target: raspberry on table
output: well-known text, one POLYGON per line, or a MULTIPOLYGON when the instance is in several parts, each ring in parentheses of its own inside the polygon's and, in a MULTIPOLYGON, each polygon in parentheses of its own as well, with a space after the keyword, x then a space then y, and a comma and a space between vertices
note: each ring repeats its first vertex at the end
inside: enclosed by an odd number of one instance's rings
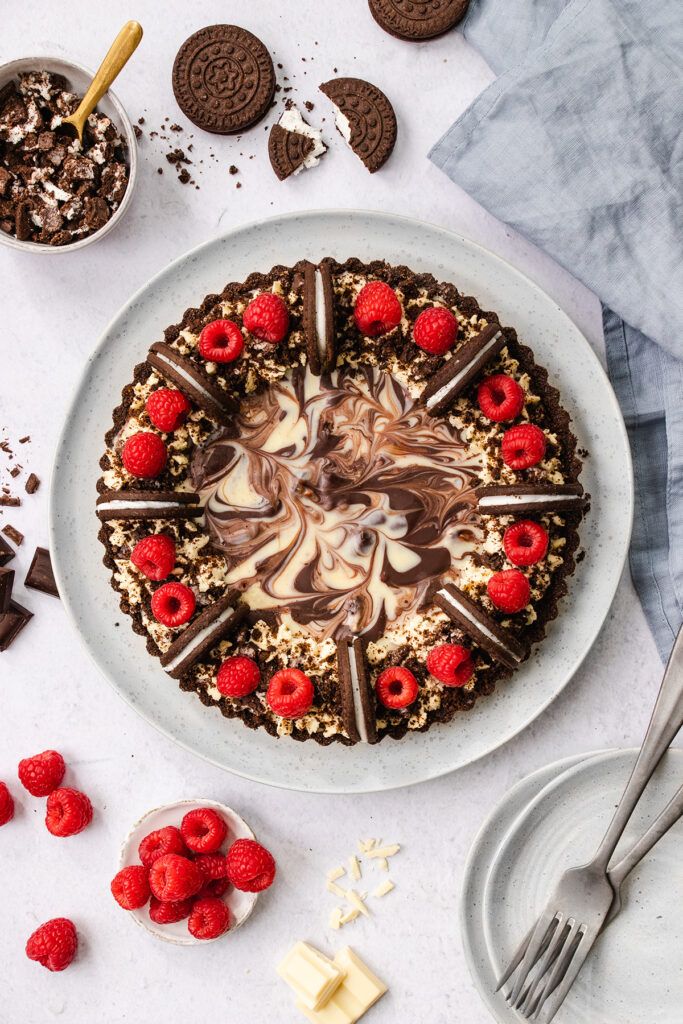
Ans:
POLYGON ((224 819, 212 808, 195 808, 184 815, 180 827, 180 831, 186 846, 193 852, 209 854, 214 853, 219 849, 227 834, 227 825, 224 819))
POLYGON ((203 886, 204 879, 200 869, 195 863, 186 857, 171 853, 163 855, 154 861, 149 871, 149 883, 151 892, 155 897, 163 902, 174 902, 186 899, 197 894, 203 886))
POLYGON ((267 704, 276 715, 289 719, 295 719, 301 717, 309 711, 313 703, 314 697, 314 689, 312 681, 306 674, 296 668, 289 668, 276 671, 270 679, 266 695, 267 704))
POLYGON ((172 433, 183 424, 191 408, 190 402, 178 389, 160 388, 151 393, 147 399, 146 406, 147 413, 153 425, 165 433, 172 433))
POLYGON ((47 800, 45 824, 49 832, 56 837, 67 837, 78 834, 90 824, 93 814, 92 804, 87 796, 83 793, 74 789, 65 787, 57 789, 50 793, 47 800))
POLYGON ((227 878, 227 861, 224 855, 216 853, 199 853, 194 860, 206 881, 212 881, 227 878))
POLYGON ((527 577, 517 569, 498 571, 490 577, 487 586, 487 593, 493 604, 502 611, 509 614, 514 614, 522 610, 528 605, 530 598, 530 586, 527 577))
POLYGON ((508 375, 502 374, 497 374, 487 378, 479 384, 477 396, 480 409, 487 418, 494 422, 502 422, 516 418, 523 409, 525 398, 524 391, 517 381, 508 375))
POLYGON ((148 479, 156 477, 163 472, 167 463, 167 449, 162 439, 156 434, 146 431, 139 431, 127 439, 122 449, 121 460, 126 470, 132 475, 144 479, 148 479))
POLYGON ((503 434, 501 450, 504 462, 511 468, 515 470, 527 469, 539 463, 544 458, 546 450, 546 439, 544 433, 537 425, 526 423, 511 427, 503 434))
POLYGON ((229 363, 238 358, 244 349, 244 338, 238 325, 229 319, 220 319, 211 322, 204 327, 201 332, 198 346, 199 354, 208 361, 220 363, 229 363))
POLYGON ((153 894, 150 899, 149 910, 149 917, 154 923, 162 925, 176 923, 189 917, 193 906, 194 901, 192 897, 181 900, 165 902, 158 900, 153 894))
POLYGON ((67 918, 55 918, 46 922, 33 932, 27 941, 25 949, 27 957, 32 960, 36 961, 49 970, 55 972, 61 971, 68 967, 76 955, 78 944, 78 937, 74 924, 67 918))
POLYGON ((362 334, 368 337, 377 337, 388 333, 393 330, 400 324, 403 313, 400 301, 392 288, 383 281, 370 281, 360 291, 355 301, 354 315, 355 323, 362 334))
POLYGON ((399 666, 391 666, 382 671, 378 677, 375 686, 378 699, 386 707, 392 709, 402 709, 414 702, 417 697, 419 688, 418 683, 413 673, 406 668, 399 666))
POLYGON ((28 792, 37 797, 43 797, 48 795, 62 783, 66 768, 64 760, 61 754, 54 750, 47 750, 39 754, 21 760, 18 766, 18 776, 21 783, 28 792))
POLYGON ((148 901, 150 897, 150 892, 147 869, 141 865, 133 865, 121 869, 112 880, 110 888, 116 902, 125 910, 134 910, 143 907, 148 901))
POLYGON ((214 897, 204 897, 195 901, 188 922, 188 930, 195 938, 205 940, 215 939, 229 930, 231 919, 229 907, 221 899, 214 897))
POLYGON ((14 817, 14 800, 7 786, 4 782, 0 782, 0 826, 7 824, 14 817))
POLYGON ((187 851, 179 829, 174 826, 167 826, 150 833, 141 840, 138 849, 138 855, 142 864, 149 868, 157 859, 165 854, 171 853, 185 855, 187 851))
POLYGON ((261 677, 260 669, 255 661, 247 656, 238 655, 227 658, 220 666, 216 679, 216 686, 222 695, 238 698, 251 694, 259 684, 261 677))
POLYGON ((435 647, 428 653, 426 661, 427 668, 431 675, 447 686, 458 687, 464 686, 472 676, 474 669, 471 652, 468 648, 458 644, 445 643, 435 647))
POLYGON ((152 596, 151 603, 152 612, 157 620, 167 627, 172 628, 185 624, 192 618, 196 605, 195 595, 190 588, 178 582, 170 582, 163 585, 156 590, 152 596))
POLYGON ((456 316, 448 309, 441 306, 433 306, 422 311, 415 322, 413 329, 413 339, 416 345, 432 355, 443 355, 453 347, 457 337, 459 325, 456 316))
POLYGON ((512 564, 524 567, 534 564, 544 558, 547 552, 549 542, 548 533, 541 524, 531 520, 521 520, 513 524, 506 529, 503 538, 503 546, 507 557, 512 564))
POLYGON ((141 539, 135 546, 130 556, 130 560, 140 572, 148 578, 156 582, 160 582, 168 577, 174 568, 176 559, 176 548, 173 538, 165 534, 158 534, 141 539))
POLYGON ((276 872, 276 863, 271 853, 255 840, 247 839, 238 839, 231 846, 226 856, 228 879, 238 890, 249 892, 260 892, 268 888, 273 882, 276 872))
POLYGON ((274 344, 281 342, 285 337, 289 328, 289 313, 286 305, 281 297, 271 292, 264 292, 249 303, 243 314, 243 323, 245 328, 258 339, 274 344))

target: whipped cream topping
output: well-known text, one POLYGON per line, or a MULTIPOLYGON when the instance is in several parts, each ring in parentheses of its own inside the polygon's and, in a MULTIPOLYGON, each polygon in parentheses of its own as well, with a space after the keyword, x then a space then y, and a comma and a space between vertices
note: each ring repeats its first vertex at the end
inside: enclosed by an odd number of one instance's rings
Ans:
POLYGON ((318 638, 336 637, 343 629, 372 638, 380 635, 387 624, 423 605, 431 582, 449 569, 454 574, 482 537, 473 489, 477 487, 482 455, 471 452, 454 428, 416 405, 394 378, 370 365, 356 370, 347 368, 316 378, 308 368, 297 367, 263 393, 244 400, 230 431, 224 430, 195 454, 192 469, 194 486, 201 492, 213 544, 225 552, 228 560, 227 583, 238 586, 250 607, 288 613, 318 638))

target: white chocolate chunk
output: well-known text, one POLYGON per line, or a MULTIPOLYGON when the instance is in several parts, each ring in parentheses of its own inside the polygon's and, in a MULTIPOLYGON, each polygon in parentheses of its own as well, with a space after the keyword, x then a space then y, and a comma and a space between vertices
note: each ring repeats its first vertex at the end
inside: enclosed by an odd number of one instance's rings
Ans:
POLYGON ((281 978, 293 988, 300 1003, 309 1009, 315 1011, 326 1005, 345 977, 345 970, 336 965, 316 949, 305 942, 297 942, 276 969, 281 978))
POLYGON ((333 962, 346 973, 344 980, 330 999, 319 1011, 313 1012, 300 1002, 296 1005, 313 1024, 354 1024, 387 992, 387 986, 377 977, 370 970, 350 947, 346 947, 337 953, 333 962))
POLYGON ((356 909, 362 914, 367 917, 369 917, 370 913, 361 897, 357 891, 351 889, 346 891, 345 896, 346 900, 356 909))
POLYGON ((367 856, 370 858, 388 858, 393 856, 400 851, 400 844, 393 844, 393 845, 382 847, 377 847, 367 852, 367 856))
POLYGON ((329 921, 329 926, 335 930, 339 930, 342 924, 343 912, 340 907, 336 907, 331 910, 329 921))
POLYGON ((342 877, 346 873, 346 869, 342 866, 337 866, 339 867, 334 868, 327 872, 327 879, 329 882, 333 882, 342 877))
POLYGON ((349 874, 351 878, 356 881, 361 879, 361 868, 358 859, 354 854, 349 859, 349 874))
POLYGON ((383 857, 384 858, 376 858, 375 862, 379 870, 386 872, 388 872, 389 868, 389 864, 387 858, 383 857))
POLYGON ((328 891, 339 898, 345 898, 346 894, 345 890, 338 885, 333 881, 328 881, 326 887, 328 891))
POLYGON ((379 885, 375 890, 373 894, 376 898, 380 898, 386 895, 393 890, 395 886, 391 879, 387 879, 379 885))
POLYGON ((355 908, 351 908, 342 916, 340 921, 341 925, 345 925, 355 920, 359 915, 359 911, 355 908))

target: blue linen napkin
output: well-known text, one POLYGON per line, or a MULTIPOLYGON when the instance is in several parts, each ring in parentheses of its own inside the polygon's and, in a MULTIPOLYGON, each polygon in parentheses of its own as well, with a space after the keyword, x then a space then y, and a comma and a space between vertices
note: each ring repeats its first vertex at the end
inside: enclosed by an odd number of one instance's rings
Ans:
POLYGON ((608 370, 624 414, 632 446, 636 483, 636 516, 630 556, 632 575, 662 658, 667 657, 683 616, 683 262, 681 258, 683 178, 683 2, 672 0, 473 0, 462 30, 500 77, 476 99, 431 151, 429 158, 487 209, 543 248, 602 299, 608 370))

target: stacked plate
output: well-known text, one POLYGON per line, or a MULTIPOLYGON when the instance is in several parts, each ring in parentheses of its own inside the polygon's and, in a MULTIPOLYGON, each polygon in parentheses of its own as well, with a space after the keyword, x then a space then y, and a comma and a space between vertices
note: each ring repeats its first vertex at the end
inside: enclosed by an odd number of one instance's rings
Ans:
MULTIPOLYGON (((617 750, 568 758, 545 767, 515 785, 484 824, 467 859, 461 905, 461 925, 464 947, 474 982, 496 1021, 502 1024, 518 1024, 522 1018, 495 992, 496 982, 521 940, 543 909, 550 890, 565 869, 589 861, 602 838, 636 760, 637 750, 617 750)), ((683 1014, 683 820, 671 830, 629 876, 623 887, 623 911, 600 937, 555 1020, 563 1024, 681 1024, 683 1014)), ((683 782, 683 749, 669 750, 640 802, 615 855, 615 861, 633 845, 683 782)))

